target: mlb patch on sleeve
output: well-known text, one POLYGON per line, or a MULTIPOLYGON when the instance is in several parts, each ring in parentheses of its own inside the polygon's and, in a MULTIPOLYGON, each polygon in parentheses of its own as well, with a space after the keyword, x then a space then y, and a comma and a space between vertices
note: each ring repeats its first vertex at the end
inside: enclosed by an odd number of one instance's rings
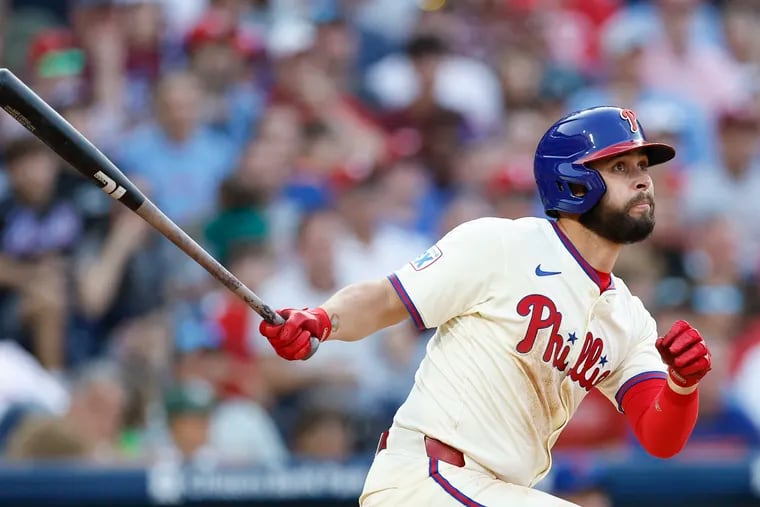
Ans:
POLYGON ((410 263, 415 271, 420 271, 426 268, 432 264, 436 261, 442 256, 442 252, 438 247, 434 245, 427 250, 410 263))

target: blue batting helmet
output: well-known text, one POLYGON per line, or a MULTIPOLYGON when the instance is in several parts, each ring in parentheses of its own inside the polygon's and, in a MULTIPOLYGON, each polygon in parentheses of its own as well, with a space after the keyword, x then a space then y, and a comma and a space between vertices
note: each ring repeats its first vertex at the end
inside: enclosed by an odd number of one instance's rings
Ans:
POLYGON ((639 148, 645 148, 650 166, 665 162, 675 157, 675 150, 667 144, 648 142, 636 115, 632 110, 605 106, 581 110, 567 115, 552 125, 539 141, 534 158, 534 174, 540 196, 547 215, 556 216, 559 211, 581 215, 589 210, 601 199, 607 188, 600 174, 585 164, 614 155, 621 154, 639 148), (571 190, 570 184, 582 185, 586 190, 581 196, 571 190))

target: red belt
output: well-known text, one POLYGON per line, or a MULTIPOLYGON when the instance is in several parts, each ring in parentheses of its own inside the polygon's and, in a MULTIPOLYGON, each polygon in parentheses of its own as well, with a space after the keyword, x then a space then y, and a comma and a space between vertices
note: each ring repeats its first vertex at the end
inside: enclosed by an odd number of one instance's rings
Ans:
MULTIPOLYGON (((465 464, 464 456, 462 452, 436 439, 424 435, 425 448, 427 456, 434 459, 439 460, 458 467, 463 467, 465 464)), ((387 448, 388 431, 384 431, 381 435, 378 446, 377 452, 387 448)))

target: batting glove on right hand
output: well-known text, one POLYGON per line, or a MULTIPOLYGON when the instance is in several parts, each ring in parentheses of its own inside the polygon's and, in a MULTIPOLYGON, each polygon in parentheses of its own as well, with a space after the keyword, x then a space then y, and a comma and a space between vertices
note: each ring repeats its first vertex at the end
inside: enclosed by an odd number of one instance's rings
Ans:
POLYGON ((683 388, 689 388, 697 384, 711 369, 711 355, 704 340, 698 331, 685 321, 681 320, 675 322, 671 328, 664 336, 657 339, 655 345, 663 360, 668 366, 668 372, 671 380, 677 385, 683 388))
POLYGON ((275 325, 262 321, 259 327, 261 334, 266 337, 279 356, 285 359, 292 360, 307 359, 312 353, 312 337, 316 338, 315 344, 326 340, 332 330, 331 322, 325 310, 319 308, 299 310, 290 308, 277 311, 286 321, 281 325, 275 325))

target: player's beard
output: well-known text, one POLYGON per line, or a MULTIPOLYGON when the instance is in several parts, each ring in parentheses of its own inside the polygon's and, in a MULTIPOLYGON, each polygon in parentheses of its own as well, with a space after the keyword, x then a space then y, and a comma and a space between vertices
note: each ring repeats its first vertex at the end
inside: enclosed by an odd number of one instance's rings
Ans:
POLYGON ((580 222, 598 235, 614 243, 623 244, 635 243, 646 239, 653 231, 655 224, 654 210, 655 206, 651 195, 642 193, 628 202, 622 209, 611 206, 605 196, 590 210, 580 216, 580 222), (631 216, 630 212, 633 207, 643 203, 648 203, 650 207, 647 213, 637 217, 631 216))

